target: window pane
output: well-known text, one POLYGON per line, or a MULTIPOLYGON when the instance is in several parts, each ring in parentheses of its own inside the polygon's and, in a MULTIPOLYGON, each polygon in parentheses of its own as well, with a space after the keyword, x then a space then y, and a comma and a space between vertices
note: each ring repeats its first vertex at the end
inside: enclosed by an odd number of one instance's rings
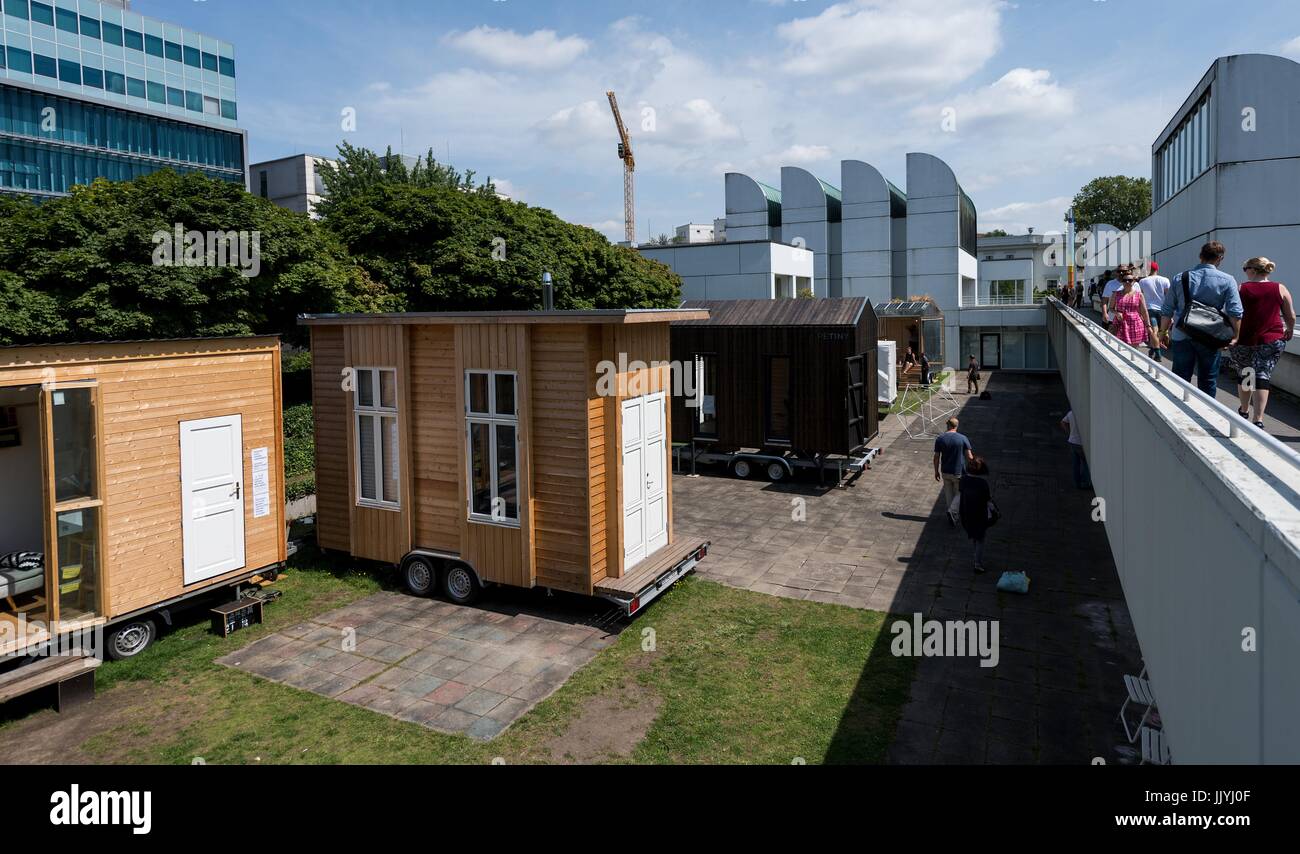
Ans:
POLYGON ((80 18, 80 27, 82 35, 97 39, 101 38, 101 29, 99 20, 83 15, 80 18))
POLYGON ((163 55, 163 41, 160 37, 151 35, 144 35, 145 51, 150 55, 161 58, 163 55))
POLYGON ((490 450, 489 445, 490 425, 479 423, 470 423, 471 509, 473 513, 487 515, 491 513, 490 450))
POLYGON ((515 398, 515 377, 511 375, 497 375, 495 379, 496 383, 496 398, 495 402, 497 415, 514 415, 516 403, 515 398))
POLYGON ((8 14, 18 18, 24 19, 28 19, 28 0, 4 0, 4 11, 8 14))
POLYGON ((61 502, 96 497, 96 445, 93 389, 75 388, 51 391, 51 402, 56 501, 61 502))
POLYGON ((61 620, 66 621, 95 616, 98 593, 98 542, 99 508, 88 508, 80 510, 57 513, 58 590, 61 620))
POLYGON ((375 417, 368 415, 358 415, 357 420, 357 438, 359 453, 359 494, 362 499, 376 499, 376 468, 377 462, 375 458, 375 417))
POLYGON ((485 414, 489 413, 488 404, 488 375, 484 373, 469 373, 469 410, 474 413, 485 414))
POLYGON ((400 470, 399 465, 397 419, 393 417, 381 418, 382 433, 381 437, 383 466, 382 497, 384 501, 396 503, 400 502, 399 491, 400 470))
POLYGON ((380 388, 380 406, 387 408, 397 408, 396 393, 396 382, 394 370, 379 370, 380 388))
POLYGON ((126 29, 124 32, 124 43, 127 48, 139 51, 144 51, 144 42, 142 32, 126 29))
POLYGON ((224 76, 235 77, 235 65, 233 60, 225 57, 219 57, 219 73, 224 76))
POLYGON ((188 46, 183 46, 184 63, 188 66, 196 68, 201 67, 200 51, 196 48, 188 46))
POLYGON ((164 42, 164 52, 165 58, 172 61, 183 62, 183 53, 182 46, 173 42, 164 42))
POLYGON ((497 424, 495 428, 497 447, 497 496, 503 502, 498 504, 499 512, 504 514, 504 519, 518 519, 516 470, 517 468, 515 430, 513 425, 497 424))
POLYGON ((53 7, 43 3, 31 2, 31 19, 35 22, 53 26, 54 20, 53 7))
POLYGON ((373 372, 368 369, 363 369, 358 371, 356 376, 357 384, 357 405, 364 407, 374 407, 373 372))
POLYGON ((104 42, 115 45, 121 46, 123 42, 123 33, 122 29, 119 25, 105 21, 102 24, 102 38, 104 42))
POLYGON ((76 12, 60 8, 56 8, 56 24, 58 29, 74 34, 78 33, 78 16, 76 12))

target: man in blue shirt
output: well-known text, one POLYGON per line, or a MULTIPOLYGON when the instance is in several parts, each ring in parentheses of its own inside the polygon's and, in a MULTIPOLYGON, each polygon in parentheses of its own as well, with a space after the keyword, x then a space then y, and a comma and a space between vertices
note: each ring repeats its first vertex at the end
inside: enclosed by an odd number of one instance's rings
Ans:
MULTIPOLYGON (((1164 347, 1171 351, 1173 372, 1188 382, 1196 372, 1198 388, 1212 398, 1216 395, 1221 350, 1213 349, 1190 338, 1178 326, 1188 307, 1183 291, 1183 273, 1173 277, 1160 314, 1160 335, 1164 347)), ((1243 308, 1236 279, 1217 269, 1227 251, 1220 241, 1210 241, 1200 249, 1200 264, 1186 273, 1192 300, 1220 309, 1228 316, 1235 336, 1227 346, 1235 344, 1240 331, 1243 308)))
POLYGON ((948 512, 950 525, 956 526, 956 520, 951 511, 952 502, 959 493, 961 476, 965 469, 966 462, 974 457, 972 447, 967 437, 957 431, 959 420, 953 416, 946 421, 947 431, 936 439, 933 456, 935 480, 943 483, 945 508, 948 512))

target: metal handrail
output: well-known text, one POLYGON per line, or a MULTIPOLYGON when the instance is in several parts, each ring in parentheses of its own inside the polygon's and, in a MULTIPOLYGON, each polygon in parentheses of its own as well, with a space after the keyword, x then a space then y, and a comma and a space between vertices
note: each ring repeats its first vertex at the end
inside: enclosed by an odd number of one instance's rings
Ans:
POLYGON ((1161 376, 1174 382, 1179 389, 1184 403, 1190 402, 1192 392, 1199 393, 1204 402, 1228 421, 1227 438, 1234 439, 1238 437, 1243 426, 1253 430, 1252 437, 1272 450, 1300 472, 1300 454, 1270 434, 1250 423, 1220 401, 1205 394, 1199 389, 1134 347, 1121 340, 1080 312, 1063 304, 1058 298, 1050 297, 1049 302, 1069 316, 1078 321, 1095 337, 1119 353, 1126 356, 1134 366, 1140 365, 1143 373, 1153 377, 1161 376))

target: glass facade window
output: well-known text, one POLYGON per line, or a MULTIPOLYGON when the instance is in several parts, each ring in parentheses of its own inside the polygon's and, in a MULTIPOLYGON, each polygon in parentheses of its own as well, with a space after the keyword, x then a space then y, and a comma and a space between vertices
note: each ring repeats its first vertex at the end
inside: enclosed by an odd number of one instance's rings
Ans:
POLYGON ((125 181, 167 166, 182 171, 200 171, 211 176, 243 184, 243 142, 240 134, 212 127, 182 123, 117 108, 0 85, 0 188, 64 194, 72 184, 88 183, 98 177, 125 181), (60 117, 56 130, 42 130, 42 110, 52 106, 60 117))
POLYGON ((165 58, 172 61, 181 62, 183 59, 183 53, 181 45, 169 41, 164 43, 164 54, 165 58))
POLYGON ((123 44, 123 30, 121 26, 112 22, 104 21, 102 24, 102 39, 105 43, 120 46, 123 44))
POLYGON ((142 33, 134 30, 124 29, 123 34, 124 44, 126 48, 143 52, 144 48, 144 42, 142 33))
POLYGON ((104 71, 104 88, 111 93, 120 94, 126 94, 126 79, 124 75, 118 72, 110 71, 104 71))
POLYGON ((1211 164, 1211 108, 1212 102, 1211 93, 1208 89, 1156 154, 1153 172, 1156 178, 1154 190, 1156 206, 1162 205, 1205 172, 1211 164))
POLYGON ((104 74, 102 70, 96 69, 87 66, 82 68, 83 85, 95 88, 104 88, 104 74))
POLYGON ((161 83, 151 81, 147 81, 148 100, 155 103, 166 104, 166 87, 161 83))
POLYGON ((184 64, 191 67, 197 68, 201 68, 200 51, 196 48, 188 46, 183 47, 184 64))
POLYGON ((163 41, 160 37, 151 35, 144 35, 145 45, 145 52, 150 55, 160 58, 164 57, 163 48, 163 41))
POLYGON ((31 21, 50 26, 54 26, 54 18, 53 7, 43 3, 31 2, 31 21))
POLYGON ((141 79, 131 77, 127 79, 127 94, 132 97, 145 98, 147 91, 145 81, 141 79))
POLYGON ((97 39, 101 39, 101 29, 100 20, 83 15, 80 15, 80 29, 81 35, 97 39))
POLYGON ((56 8, 55 12, 56 26, 59 30, 70 33, 75 34, 79 33, 78 18, 77 12, 61 8, 56 8))
POLYGON ((201 53, 201 62, 203 70, 207 71, 218 72, 218 59, 215 55, 205 52, 201 53))
POLYGON ((4 0, 4 10, 6 14, 23 19, 29 19, 28 0, 4 0))
POLYGON ((166 89, 167 97, 167 103, 171 106, 185 106, 185 93, 181 90, 169 87, 166 89))
POLYGON ((37 53, 33 57, 33 61, 35 73, 39 75, 53 78, 57 78, 57 65, 56 60, 52 57, 37 53))
POLYGON ((10 69, 21 72, 30 74, 33 70, 33 65, 31 52, 11 46, 6 49, 7 64, 10 69))
POLYGON ((222 76, 235 77, 235 67, 233 59, 223 57, 219 57, 219 72, 222 76))
POLYGON ((76 63, 69 60, 61 60, 58 60, 58 69, 59 79, 63 82, 78 84, 82 82, 80 66, 76 63))

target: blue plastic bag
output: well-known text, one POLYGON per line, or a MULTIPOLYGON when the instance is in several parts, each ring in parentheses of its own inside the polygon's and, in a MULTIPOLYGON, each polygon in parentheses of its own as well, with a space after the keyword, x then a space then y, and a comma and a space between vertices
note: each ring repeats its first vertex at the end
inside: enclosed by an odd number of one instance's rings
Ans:
POLYGON ((996 586, 999 591, 1023 594, 1027 594, 1030 580, 1024 572, 1012 572, 1008 571, 1003 573, 999 579, 996 586))

